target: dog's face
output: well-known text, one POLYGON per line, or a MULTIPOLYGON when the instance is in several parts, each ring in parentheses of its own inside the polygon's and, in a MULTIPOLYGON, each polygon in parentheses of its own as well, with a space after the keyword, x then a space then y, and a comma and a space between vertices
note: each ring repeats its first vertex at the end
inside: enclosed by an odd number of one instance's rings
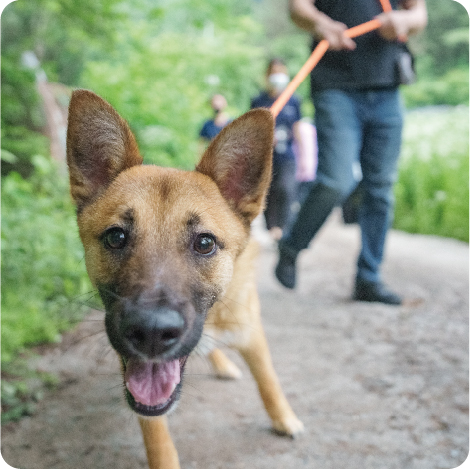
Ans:
POLYGON ((71 192, 77 204, 79 232, 84 246, 87 269, 91 280, 98 290, 105 306, 105 323, 110 342, 121 358, 128 402, 133 410, 145 416, 161 415, 171 408, 179 396, 182 373, 187 357, 199 341, 208 310, 224 293, 231 280, 235 260, 247 244, 250 222, 261 210, 270 178, 273 122, 270 111, 256 110, 246 114, 225 128, 211 144, 193 173, 143 165, 134 138, 127 125, 107 103, 91 92, 80 90, 73 93, 69 111, 69 124, 67 138, 67 158, 70 172, 71 192))

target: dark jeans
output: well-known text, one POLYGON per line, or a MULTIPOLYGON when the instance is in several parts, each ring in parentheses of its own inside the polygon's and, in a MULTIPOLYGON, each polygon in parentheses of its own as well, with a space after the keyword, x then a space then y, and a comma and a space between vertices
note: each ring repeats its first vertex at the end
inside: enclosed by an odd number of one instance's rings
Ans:
POLYGON ((281 241, 281 245, 294 253, 307 248, 309 243, 321 227, 335 205, 341 204, 358 184, 353 175, 353 162, 359 161, 362 172, 363 197, 359 211, 359 224, 361 228, 362 247, 357 264, 357 277, 372 282, 380 281, 379 271, 383 256, 386 234, 392 219, 393 199, 393 185, 396 179, 398 155, 400 151, 403 122, 401 100, 397 89, 387 90, 357 91, 329 90, 313 93, 318 144, 318 166, 316 179, 289 232, 281 241))
POLYGON ((297 189, 297 183, 295 178, 296 170, 296 163, 294 159, 289 159, 279 160, 275 158, 273 161, 273 172, 271 185, 266 200, 265 216, 267 228, 278 227, 285 229, 291 221, 292 215, 291 208, 296 199, 297 189))

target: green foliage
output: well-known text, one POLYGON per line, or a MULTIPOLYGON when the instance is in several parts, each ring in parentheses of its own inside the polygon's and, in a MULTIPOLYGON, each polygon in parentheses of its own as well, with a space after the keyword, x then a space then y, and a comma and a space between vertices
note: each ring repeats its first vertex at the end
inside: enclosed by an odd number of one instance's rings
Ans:
POLYGON ((35 412, 37 404, 44 396, 45 390, 52 389, 57 385, 58 378, 49 373, 33 370, 28 367, 24 357, 20 357, 11 362, 2 364, 1 397, 1 404, 2 408, 1 421, 2 424, 12 421, 16 421, 24 416, 31 415, 35 412))
POLYGON ((9 361, 26 345, 59 340, 59 333, 83 314, 77 299, 91 289, 85 273, 82 249, 80 245, 73 209, 64 178, 59 178, 51 162, 40 156, 33 157, 35 170, 31 178, 27 180, 14 171, 2 180, 2 243, 1 247, 2 257, 2 363, 9 361))
POLYGON ((469 238, 469 111, 467 106, 453 109, 435 109, 409 112, 407 116, 404 137, 404 146, 395 193, 396 197, 395 228, 410 232, 451 237, 468 242, 469 238))
POLYGON ((263 50, 251 44, 253 36, 260 33, 259 27, 248 16, 227 17, 227 8, 222 8, 217 24, 207 20, 202 29, 192 28, 163 32, 154 37, 151 33, 155 26, 147 23, 140 23, 138 28, 126 30, 118 35, 115 52, 98 60, 88 62, 80 84, 93 90, 107 99, 126 118, 137 137, 141 151, 147 162, 189 168, 193 167, 198 157, 197 136, 204 120, 209 117, 208 100, 211 94, 221 91, 229 101, 230 111, 235 117, 249 109, 249 99, 257 92, 260 79, 264 74, 263 50), (232 26, 229 31, 220 28, 219 24, 232 26))
POLYGON ((34 76, 32 72, 19 68, 17 62, 7 55, 2 57, 1 66, 1 78, 2 82, 1 93, 2 110, 1 119, 2 150, 9 152, 13 157, 5 159, 2 152, 2 163, 8 163, 2 166, 2 174, 6 174, 13 167, 27 175, 31 169, 30 159, 33 154, 37 153, 48 154, 49 140, 37 131, 44 123, 34 85, 34 76))
POLYGON ((469 104, 469 77, 468 68, 456 68, 449 71, 441 77, 435 78, 427 77, 420 79, 412 85, 404 86, 402 88, 405 104, 408 109, 412 108, 431 105, 452 105, 469 104))
POLYGON ((469 60, 469 17, 464 7, 456 1, 450 0, 427 0, 428 20, 428 25, 420 34, 410 39, 410 47, 416 58, 416 64, 418 80, 415 84, 403 87, 405 102, 408 108, 430 105, 446 104, 450 105, 469 104, 469 78, 468 74, 469 60))
POLYGON ((450 0, 426 0, 428 12, 428 24, 424 31, 412 41, 412 45, 418 56, 418 66, 423 65, 423 74, 427 76, 439 77, 445 75, 451 68, 468 67, 469 59, 469 17, 465 7, 456 1, 450 0))
POLYGON ((115 7, 122 0, 82 0, 78 3, 67 0, 19 0, 8 5, 2 13, 2 57, 7 56, 12 58, 18 66, 20 57, 22 53, 29 50, 34 51, 48 75, 49 80, 70 84, 76 83, 86 58, 97 49, 103 51, 113 43, 115 24, 121 18, 115 7))
POLYGON ((15 156, 2 162, 2 176, 14 169, 26 177, 32 170, 31 157, 37 153, 48 154, 48 141, 40 132, 46 124, 35 84, 35 72, 21 66, 22 54, 27 51, 34 51, 50 81, 58 81, 68 84, 75 84, 82 71, 84 62, 88 56, 98 49, 103 52, 111 45, 114 31, 113 22, 118 20, 119 16, 115 11, 115 5, 119 0, 86 0, 79 2, 71 2, 67 0, 19 0, 8 5, 1 15, 2 46, 1 77, 2 86, 1 91, 2 111, 1 115, 2 139, 2 149, 15 156))

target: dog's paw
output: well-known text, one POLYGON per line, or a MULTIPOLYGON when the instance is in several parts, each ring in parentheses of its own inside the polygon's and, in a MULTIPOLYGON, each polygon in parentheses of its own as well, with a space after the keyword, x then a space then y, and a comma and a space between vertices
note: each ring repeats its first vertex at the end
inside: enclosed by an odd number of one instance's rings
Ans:
POLYGON ((296 437, 304 431, 304 426, 302 422, 294 415, 279 421, 273 421, 273 431, 277 434, 294 438, 296 437))
POLYGON ((238 366, 233 363, 220 349, 214 349, 209 353, 208 357, 212 364, 215 372, 216 377, 222 379, 239 379, 242 377, 242 373, 238 366))
POLYGON ((240 369, 232 362, 227 360, 223 367, 215 369, 215 373, 217 378, 221 379, 230 380, 234 380, 242 378, 242 373, 240 369))

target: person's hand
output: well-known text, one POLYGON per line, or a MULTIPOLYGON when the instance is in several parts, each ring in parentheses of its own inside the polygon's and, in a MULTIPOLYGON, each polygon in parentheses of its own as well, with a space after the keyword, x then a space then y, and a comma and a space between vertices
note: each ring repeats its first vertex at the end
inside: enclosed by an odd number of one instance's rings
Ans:
POLYGON ((346 25, 340 22, 335 21, 325 15, 321 15, 315 26, 314 33, 317 38, 322 39, 326 39, 329 43, 330 50, 353 50, 357 47, 355 43, 352 39, 345 36, 344 32, 348 29, 346 25))
POLYGON ((379 15, 375 18, 381 22, 382 26, 378 30, 379 34, 385 39, 391 41, 399 40, 400 41, 405 42, 409 32, 409 28, 407 20, 408 12, 404 10, 393 10, 395 11, 386 12, 379 15))
POLYGON ((406 41, 408 36, 416 33, 422 30, 427 25, 427 13, 425 0, 401 0, 400 5, 401 10, 395 10, 380 14, 376 17, 383 25, 379 28, 379 32, 385 39, 393 41, 397 39, 402 42, 406 41))
POLYGON ((400 3, 399 7, 406 10, 416 7, 417 3, 417 1, 415 0, 402 0, 400 3))

